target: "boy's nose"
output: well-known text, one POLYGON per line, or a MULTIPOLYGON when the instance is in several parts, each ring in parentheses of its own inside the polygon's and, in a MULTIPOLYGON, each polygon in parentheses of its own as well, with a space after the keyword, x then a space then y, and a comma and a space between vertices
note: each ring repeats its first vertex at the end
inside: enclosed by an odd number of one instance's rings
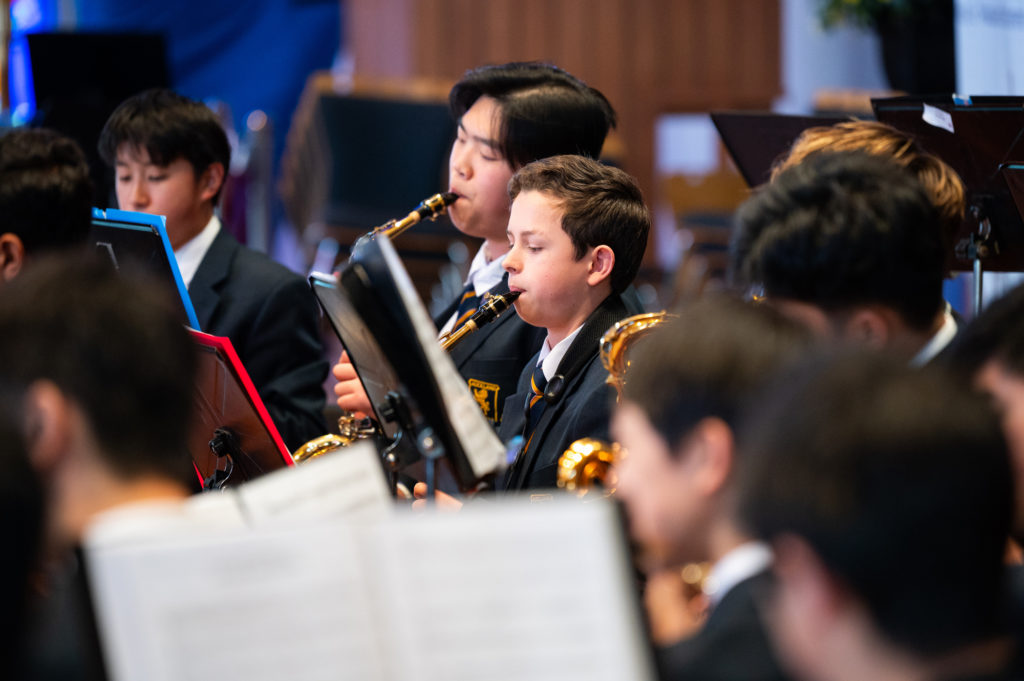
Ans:
POLYGON ((133 185, 130 197, 133 207, 139 208, 144 207, 149 204, 149 199, 148 192, 142 182, 137 182, 133 185))
POLYGON ((451 169, 454 173, 463 178, 467 178, 471 176, 471 165, 468 160, 468 156, 467 152, 453 149, 451 157, 451 169))
POLYGON ((519 264, 517 258, 514 254, 514 249, 508 252, 503 262, 503 269, 509 272, 519 272, 519 264))

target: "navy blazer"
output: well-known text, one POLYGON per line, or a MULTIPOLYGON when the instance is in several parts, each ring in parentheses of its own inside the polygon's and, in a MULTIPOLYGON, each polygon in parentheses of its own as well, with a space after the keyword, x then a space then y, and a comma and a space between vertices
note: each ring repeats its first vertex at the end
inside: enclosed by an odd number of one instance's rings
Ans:
MULTIPOLYGON (((519 378, 524 366, 537 351, 546 335, 546 329, 527 325, 513 309, 508 310, 495 320, 463 338, 449 352, 459 372, 468 382, 470 389, 487 418, 496 426, 500 424, 505 399, 516 391, 519 378)), ((444 325, 457 308, 459 302, 457 298, 434 320, 439 328, 444 325)), ((507 273, 501 282, 488 291, 492 296, 509 292, 507 273)))
POLYGON ((293 450, 305 442, 327 432, 323 415, 326 400, 323 385, 329 366, 324 356, 316 300, 306 280, 263 254, 243 246, 225 230, 221 229, 203 259, 189 286, 189 292, 202 332, 229 337, 288 448, 293 450))
MULTIPOLYGON (((560 391, 546 405, 532 437, 529 450, 520 454, 504 476, 502 487, 507 490, 549 488, 556 487, 558 460, 572 442, 584 436, 609 440, 609 421, 615 398, 615 390, 605 382, 608 375, 599 358, 599 340, 608 329, 627 315, 628 311, 620 296, 612 294, 592 313, 560 362, 556 374, 564 377, 560 391)), ((530 381, 539 356, 538 351, 523 368, 516 393, 506 401, 505 412, 499 435, 506 442, 523 432, 526 421, 525 403, 527 395, 532 393, 530 381)), ((553 377, 548 384, 549 393, 555 385, 553 377)))
POLYGON ((695 635, 658 651, 658 662, 661 679, 705 679, 709 681, 789 681, 780 666, 759 611, 757 599, 761 593, 772 587, 773 577, 766 569, 736 584, 711 611, 705 624, 695 635))

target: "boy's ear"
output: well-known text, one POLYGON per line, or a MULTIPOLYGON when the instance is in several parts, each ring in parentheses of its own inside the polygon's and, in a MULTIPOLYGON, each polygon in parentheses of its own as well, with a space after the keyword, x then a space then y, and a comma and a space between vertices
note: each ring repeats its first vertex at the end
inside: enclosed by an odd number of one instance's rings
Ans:
POLYGON ((200 196, 203 200, 211 200, 220 190, 225 180, 225 169, 223 164, 216 162, 209 165, 199 178, 200 196))
POLYGON ((708 417, 700 421, 691 432, 690 440, 695 451, 691 452, 696 458, 699 468, 695 479, 700 489, 705 495, 710 496, 720 493, 727 485, 732 476, 734 464, 734 452, 735 444, 731 429, 725 422, 718 418, 708 417))
POLYGON ((841 336, 845 339, 866 345, 873 349, 880 349, 886 346, 890 339, 890 330, 888 321, 881 311, 872 306, 856 307, 846 320, 842 327, 841 336))
POLYGON ((587 282, 590 286, 596 286, 602 282, 609 279, 615 264, 615 254, 611 247, 603 244, 595 247, 590 256, 590 261, 587 282))
POLYGON ((32 384, 26 392, 24 406, 24 429, 26 446, 32 466, 41 474, 47 475, 57 467, 69 449, 72 426, 72 407, 67 398, 54 383, 46 380, 40 380, 32 384))
POLYGON ((9 282, 19 273, 23 265, 25 258, 25 252, 23 243, 19 237, 13 233, 7 232, 0 235, 0 281, 9 282))

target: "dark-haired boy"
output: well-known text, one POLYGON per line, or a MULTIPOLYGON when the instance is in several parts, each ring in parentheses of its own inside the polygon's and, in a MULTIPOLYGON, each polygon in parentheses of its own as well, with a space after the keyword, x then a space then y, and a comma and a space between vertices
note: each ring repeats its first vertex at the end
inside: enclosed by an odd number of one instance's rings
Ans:
POLYGON ((917 178, 888 158, 854 151, 838 153, 816 153, 784 171, 741 206, 737 214, 738 233, 734 245, 734 270, 748 283, 761 288, 768 301, 823 336, 885 348, 906 358, 913 365, 924 365, 941 352, 955 336, 958 328, 941 295, 946 263, 940 224, 935 205, 917 178))
POLYGON ((89 530, 134 527, 134 519, 159 513, 171 522, 181 514, 194 474, 187 450, 187 433, 192 410, 195 349, 166 290, 87 253, 41 258, 9 284, 0 300, 0 406, 15 424, 17 435, 42 483, 45 500, 47 571, 43 595, 34 605, 26 654, 29 673, 11 678, 100 679, 97 644, 89 625, 82 573, 70 554, 89 530))
MULTIPOLYGON (((471 315, 487 293, 500 294, 508 292, 507 276, 501 264, 509 247, 506 232, 509 216, 508 183, 514 172, 531 161, 558 154, 578 154, 597 159, 609 129, 615 125, 615 112, 602 94, 555 66, 536 62, 512 63, 470 69, 452 89, 449 98, 451 112, 459 125, 449 162, 450 190, 460 197, 447 211, 452 222, 461 232, 484 240, 472 263, 463 293, 434 320, 442 333, 447 333, 471 315)), ((459 371, 486 405, 485 415, 498 425, 504 400, 515 390, 521 370, 542 340, 544 334, 510 312, 461 341, 450 353, 459 371)), ((369 413, 370 406, 350 364, 344 361, 335 366, 339 407, 369 413)))
POLYGON ((23 268, 27 260, 42 254, 82 246, 85 242, 90 228, 92 195, 92 184, 84 154, 74 141, 51 130, 22 128, 9 131, 0 138, 0 283, 12 280, 23 268))
POLYGON ((1013 504, 1010 465, 997 419, 985 401, 934 370, 917 371, 877 356, 865 355, 818 362, 787 378, 761 404, 739 442, 749 463, 740 481, 741 517, 755 534, 773 545, 778 589, 771 600, 774 636, 792 672, 809 681, 900 678, 933 681, 945 679, 998 678, 1007 657, 1003 617, 1003 554, 1013 504))
POLYGON ((645 250, 651 219, 635 181, 622 171, 581 156, 556 156, 528 164, 518 171, 508 186, 512 204, 507 232, 510 249, 504 260, 510 290, 521 292, 514 306, 524 322, 546 329, 546 336, 539 352, 528 362, 519 379, 517 392, 506 399, 500 434, 505 442, 520 434, 524 444, 504 477, 503 485, 506 490, 549 488, 556 485, 558 460, 568 445, 580 437, 606 437, 614 392, 605 382, 607 374, 599 359, 598 339, 616 322, 629 314, 620 295, 635 277, 645 250))
POLYGON ((114 168, 118 205, 123 209, 166 216, 168 235, 203 332, 229 337, 288 447, 293 448, 325 432, 323 413, 325 398, 322 386, 329 365, 324 361, 317 305, 305 280, 264 255, 239 244, 222 226, 214 211, 231 160, 228 139, 215 114, 207 106, 167 90, 150 90, 129 98, 114 111, 101 133, 99 147, 102 158, 114 168))
MULTIPOLYGON (((756 602, 759 590, 771 584, 769 547, 753 538, 736 519, 736 479, 746 464, 735 448, 735 434, 741 414, 749 399, 785 365, 796 361, 807 349, 809 333, 771 308, 746 304, 729 297, 699 300, 678 311, 680 317, 664 324, 635 346, 620 402, 615 411, 611 429, 625 453, 617 465, 616 496, 624 503, 641 567, 649 576, 690 563, 711 562, 708 620, 696 634, 659 650, 659 665, 663 679, 744 679, 748 681, 775 681, 786 678, 770 645, 766 624, 756 602)), ((652 610, 666 604, 647 601, 652 610)))

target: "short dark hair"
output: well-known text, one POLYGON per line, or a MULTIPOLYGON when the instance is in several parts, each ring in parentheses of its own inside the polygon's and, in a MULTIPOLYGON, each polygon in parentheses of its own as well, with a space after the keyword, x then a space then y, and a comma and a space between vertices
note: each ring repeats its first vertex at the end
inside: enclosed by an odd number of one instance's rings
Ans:
POLYGON ((501 116, 499 148, 503 156, 514 170, 535 160, 560 154, 576 154, 598 159, 606 136, 616 123, 616 114, 603 94, 566 72, 553 65, 539 62, 513 62, 508 64, 483 66, 466 72, 449 93, 450 110, 457 121, 483 95, 497 100, 501 116))
POLYGON ((718 417, 734 429, 745 402, 784 365, 794 362, 808 348, 811 338, 807 330, 768 306, 745 303, 722 293, 694 301, 677 310, 678 317, 664 323, 635 345, 624 381, 623 398, 641 407, 649 421, 674 451, 696 424, 704 418, 718 417))
POLYGON ((963 373, 967 381, 988 362, 994 360, 1002 364, 1005 369, 1018 376, 1024 377, 1024 284, 994 301, 963 329, 954 340, 947 353, 943 353, 942 359, 954 369, 963 373))
POLYGON ((928 330, 943 306, 942 289, 945 257, 936 209, 919 181, 910 173, 884 157, 851 151, 838 153, 817 153, 780 174, 773 182, 763 186, 737 210, 737 234, 733 246, 733 269, 742 281, 763 285, 766 294, 813 304, 831 313, 862 304, 880 304, 896 310, 911 329, 928 330))
POLYGON ((192 411, 193 378, 196 365, 194 345, 184 328, 170 293, 127 265, 116 272, 110 263, 90 254, 44 258, 10 283, 0 300, 0 384, 14 396, 5 398, 20 405, 27 389, 36 381, 48 379, 81 408, 108 463, 127 478, 143 474, 161 473, 185 482, 188 474, 187 429, 192 411))
MULTIPOLYGON (((166 89, 151 89, 130 97, 117 107, 105 124, 99 139, 98 147, 101 158, 111 167, 115 166, 118 149, 125 144, 134 149, 145 149, 152 164, 164 166, 184 157, 189 162, 197 178, 214 163, 221 163, 226 177, 230 167, 231 150, 226 133, 215 113, 204 104, 166 89)), ((211 203, 216 204, 220 195, 219 188, 211 203)))
POLYGON ((90 230, 93 187, 84 153, 74 141, 52 130, 23 128, 9 131, 0 138, 0 233, 12 233, 19 237, 29 255, 81 246, 85 241, 90 230))
POLYGON ((509 194, 512 200, 525 191, 545 192, 557 200, 563 212, 562 227, 572 240, 577 260, 583 257, 587 250, 602 244, 610 246, 616 257, 610 280, 612 293, 621 293, 635 278, 643 258, 651 225, 651 216, 636 181, 624 171, 578 155, 561 155, 542 159, 528 164, 515 173, 509 183, 509 194))
POLYGON ((861 353, 817 358, 779 380, 774 390, 762 398, 737 440, 747 462, 739 477, 741 519, 755 535, 767 539, 793 533, 806 541, 825 564, 865 605, 877 628, 893 643, 922 655, 932 655, 999 635, 1003 624, 1000 614, 1004 547, 1010 528, 1013 499, 1011 467, 997 417, 983 398, 959 388, 959 383, 933 367, 915 370, 892 358, 861 353))

